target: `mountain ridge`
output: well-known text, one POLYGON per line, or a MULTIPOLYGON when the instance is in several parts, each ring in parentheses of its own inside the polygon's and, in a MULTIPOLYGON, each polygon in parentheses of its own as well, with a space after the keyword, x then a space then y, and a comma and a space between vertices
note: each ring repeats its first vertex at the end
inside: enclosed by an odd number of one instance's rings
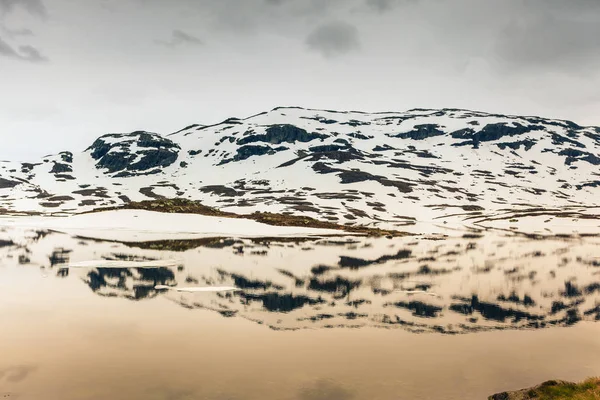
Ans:
MULTIPOLYGON (((223 124, 230 120, 246 120, 272 112, 281 110, 290 109, 302 110, 310 112, 324 112, 340 114, 351 113, 368 115, 397 114, 402 112, 396 111, 380 111, 370 112, 358 110, 339 110, 312 108, 308 108, 300 106, 276 106, 269 111, 265 111, 253 114, 247 117, 242 118, 231 116, 220 122, 208 125, 196 123, 191 124, 175 132, 163 134, 157 132, 158 135, 169 136, 174 135, 189 128, 198 127, 212 127, 223 124)), ((486 111, 451 107, 438 108, 416 107, 403 111, 404 113, 419 111, 439 111, 462 112, 471 112, 483 115, 511 118, 528 118, 543 119, 552 121, 563 122, 569 125, 577 126, 581 128, 596 128, 600 129, 600 126, 590 125, 580 125, 568 119, 543 117, 539 115, 528 115, 508 114, 494 113, 486 111)), ((141 130, 147 132, 149 131, 141 130)))
POLYGON ((293 215, 304 215, 345 225, 363 225, 398 229, 421 221, 466 223, 471 220, 492 219, 511 212, 541 209, 552 219, 565 212, 591 221, 590 213, 600 202, 600 127, 583 127, 571 121, 528 116, 511 116, 459 109, 414 109, 403 112, 376 113, 306 109, 299 107, 278 107, 243 119, 233 117, 214 125, 193 124, 165 136, 145 131, 106 134, 99 137, 83 152, 66 151, 47 157, 36 163, 0 162, 0 210, 7 212, 74 213, 148 199, 185 198, 230 212, 267 211, 293 215))

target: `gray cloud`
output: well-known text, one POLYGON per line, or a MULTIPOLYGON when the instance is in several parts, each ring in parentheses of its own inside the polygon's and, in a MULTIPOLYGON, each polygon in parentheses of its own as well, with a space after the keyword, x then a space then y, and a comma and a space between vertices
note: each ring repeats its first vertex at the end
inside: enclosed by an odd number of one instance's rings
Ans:
MULTIPOLYGON (((33 30, 26 28, 10 28, 5 25, 5 17, 18 9, 22 9, 36 18, 46 19, 47 15, 47 10, 44 4, 41 0, 0 0, 0 32, 11 38, 19 36, 33 36, 33 30)), ((21 45, 16 49, 0 37, 0 56, 8 57, 18 60, 36 63, 44 62, 48 60, 38 49, 30 45, 21 45)))
POLYGON ((509 70, 528 68, 539 68, 548 70, 559 70, 569 73, 576 73, 587 72, 590 68, 595 69, 600 65, 600 1, 594 0, 582 0, 565 3, 552 0, 542 3, 538 0, 527 2, 524 11, 513 18, 498 35, 493 47, 496 61, 509 70))
POLYGON ((0 55, 9 57, 13 57, 18 56, 18 53, 7 43, 0 38, 0 55))
POLYGON ((17 8, 21 8, 33 15, 43 18, 46 18, 47 14, 47 10, 44 4, 41 0, 0 0, 0 11, 6 14, 11 12, 17 8))
POLYGON ((34 47, 30 45, 23 45, 18 47, 21 55, 21 58, 27 61, 36 62, 44 62, 48 61, 47 57, 41 54, 39 50, 34 47))
POLYGON ((394 9, 395 7, 404 5, 413 4, 418 4, 419 0, 365 0, 365 4, 371 9, 376 11, 382 13, 388 12, 394 9))
POLYGON ((203 44, 202 40, 198 38, 180 30, 174 30, 173 33, 173 41, 180 43, 182 43, 203 44))
POLYGON ((358 29, 354 26, 348 23, 339 21, 335 21, 326 24, 320 25, 307 36, 306 43, 309 48, 322 54, 327 57, 331 57, 348 53, 360 48, 358 29))
POLYGON ((396 0, 366 0, 366 4, 371 8, 379 12, 385 12, 392 9, 396 2, 396 0))
POLYGON ((157 41, 158 44, 174 48, 183 45, 203 45, 204 43, 202 40, 181 30, 176 29, 172 31, 171 38, 167 41, 157 41))
POLYGON ((212 29, 217 36, 221 33, 231 32, 246 35, 250 33, 262 33, 266 32, 286 35, 306 31, 306 25, 313 26, 317 23, 333 18, 334 14, 338 19, 351 11, 357 4, 361 4, 365 0, 221 0, 180 0, 169 2, 162 0, 137 0, 145 10, 160 9, 169 14, 174 11, 183 15, 195 17, 206 30, 212 29))
POLYGON ((0 38, 0 56, 8 57, 13 59, 37 63, 48 61, 48 59, 40 53, 40 51, 34 47, 29 45, 25 45, 19 46, 18 51, 6 42, 0 38))
POLYGON ((34 34, 32 30, 27 28, 14 28, 0 27, 7 35, 11 37, 20 36, 33 36, 33 33, 34 34))

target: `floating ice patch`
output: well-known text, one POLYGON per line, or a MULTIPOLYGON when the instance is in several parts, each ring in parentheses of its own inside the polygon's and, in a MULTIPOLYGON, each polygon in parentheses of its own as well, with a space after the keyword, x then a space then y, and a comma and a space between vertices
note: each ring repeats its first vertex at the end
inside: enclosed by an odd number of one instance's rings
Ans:
POLYGON ((397 289, 399 290, 394 290, 395 293, 403 293, 409 295, 419 294, 423 294, 428 295, 434 297, 442 297, 437 294, 432 292, 429 292, 421 290, 403 290, 397 289))
POLYGON ((91 261, 86 261, 71 263, 66 267, 73 268, 146 268, 177 267, 181 263, 176 260, 162 260, 140 261, 131 261, 109 260, 89 260, 91 261))
POLYGON ((172 290, 180 292, 212 292, 233 291, 239 291, 240 289, 234 287, 226 286, 202 287, 174 287, 163 285, 155 285, 155 289, 159 290, 163 289, 172 290))

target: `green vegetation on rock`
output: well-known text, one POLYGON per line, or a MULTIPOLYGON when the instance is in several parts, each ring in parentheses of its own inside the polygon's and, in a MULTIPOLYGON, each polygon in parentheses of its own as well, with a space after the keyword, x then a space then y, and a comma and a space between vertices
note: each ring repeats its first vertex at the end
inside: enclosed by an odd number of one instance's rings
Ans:
POLYGON ((553 380, 545 382, 540 385, 533 388, 520 390, 513 392, 502 392, 489 397, 488 400, 600 400, 600 378, 592 378, 580 383, 576 383, 553 380))

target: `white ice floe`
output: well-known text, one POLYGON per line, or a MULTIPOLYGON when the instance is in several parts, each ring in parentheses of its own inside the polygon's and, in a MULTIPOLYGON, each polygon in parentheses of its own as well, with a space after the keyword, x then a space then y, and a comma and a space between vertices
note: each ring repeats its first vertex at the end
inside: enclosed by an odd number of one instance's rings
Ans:
POLYGON ((158 268, 162 267, 169 268, 176 267, 181 264, 176 260, 160 260, 138 261, 108 260, 88 260, 90 261, 85 261, 70 263, 65 267, 74 268, 158 268))
POLYGON ((233 287, 229 286, 211 287, 174 287, 163 285, 156 285, 154 289, 161 290, 171 290, 179 292, 212 292, 235 291, 239 291, 240 289, 233 287))
POLYGON ((395 293, 401 293, 409 295, 422 294, 434 297, 440 297, 439 295, 435 293, 422 290, 403 290, 397 289, 399 290, 394 290, 395 293))

